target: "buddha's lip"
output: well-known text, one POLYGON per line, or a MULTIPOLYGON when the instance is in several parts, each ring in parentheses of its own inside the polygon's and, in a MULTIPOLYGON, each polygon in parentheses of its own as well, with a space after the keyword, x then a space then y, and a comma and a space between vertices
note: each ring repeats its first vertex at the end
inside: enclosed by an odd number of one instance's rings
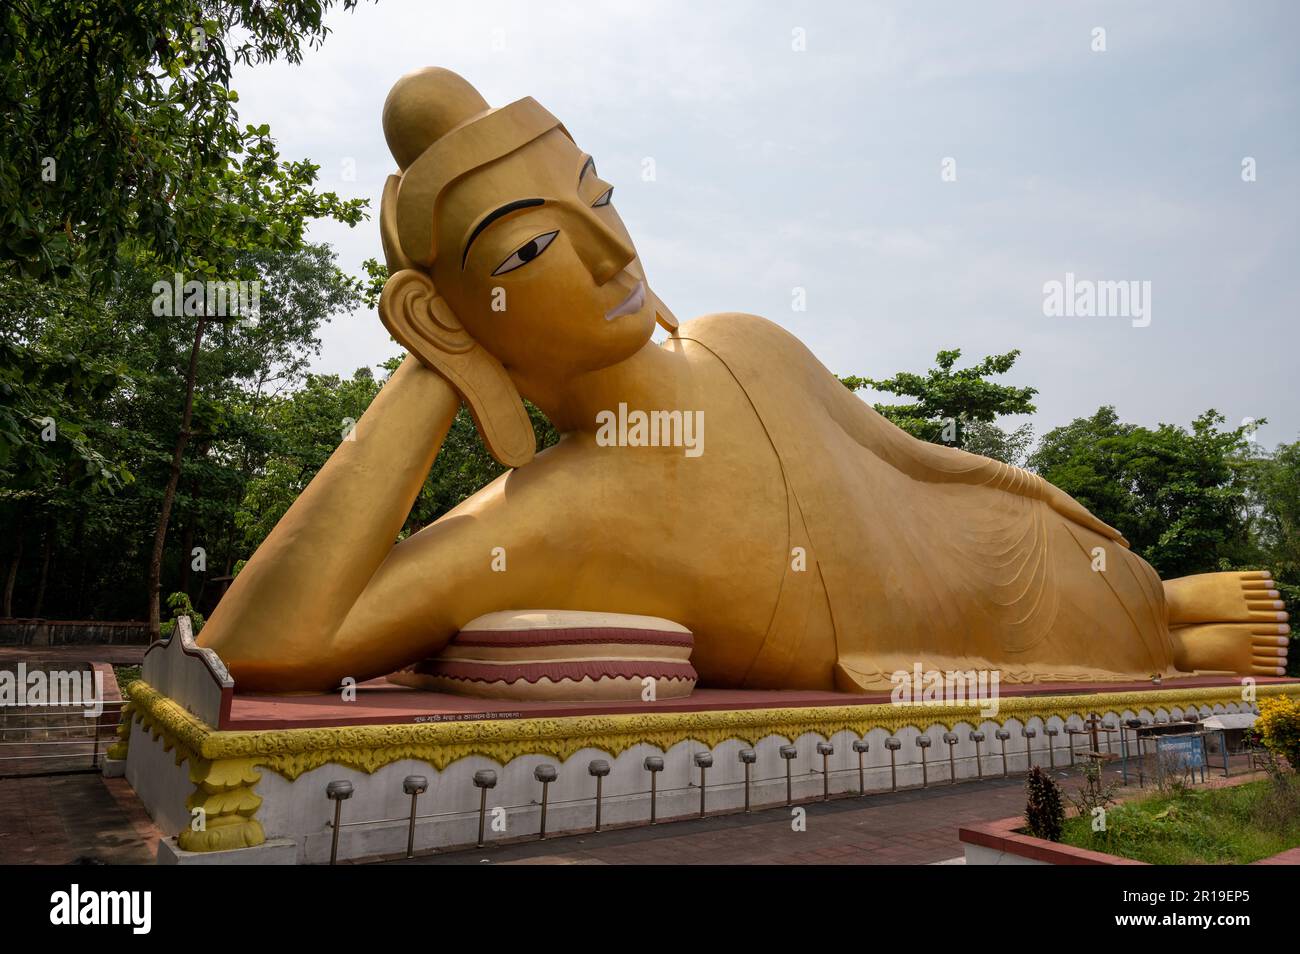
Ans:
POLYGON ((643 281, 638 280, 634 288, 622 302, 605 315, 605 320, 610 321, 626 314, 634 313, 640 310, 644 303, 645 297, 645 286, 643 281))

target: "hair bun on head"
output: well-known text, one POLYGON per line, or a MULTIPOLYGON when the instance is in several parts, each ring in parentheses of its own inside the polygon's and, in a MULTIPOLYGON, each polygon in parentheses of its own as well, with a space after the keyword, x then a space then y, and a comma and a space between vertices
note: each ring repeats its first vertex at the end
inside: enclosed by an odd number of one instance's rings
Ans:
POLYGON ((489 109, 487 102, 472 85, 459 75, 449 70, 437 67, 427 67, 407 74, 400 78, 390 92, 383 107, 382 124, 388 146, 400 169, 404 171, 437 140, 456 127, 489 109))

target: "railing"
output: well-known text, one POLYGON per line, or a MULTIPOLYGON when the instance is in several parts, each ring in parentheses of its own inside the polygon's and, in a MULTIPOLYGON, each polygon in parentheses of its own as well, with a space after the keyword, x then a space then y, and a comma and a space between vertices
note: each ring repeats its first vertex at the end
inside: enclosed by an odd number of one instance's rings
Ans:
POLYGON ((144 621, 59 620, 55 619, 0 617, 0 646, 49 647, 76 645, 146 645, 150 642, 149 623, 144 621))
POLYGON ((92 715, 87 707, 63 708, 28 705, 21 707, 0 707, 0 778, 28 775, 64 773, 71 771, 94 771, 99 769, 101 752, 114 742, 123 702, 113 701, 95 705, 100 711, 92 715), (74 715, 82 716, 82 720, 52 723, 50 719, 65 719, 74 715))
MULTIPOLYGON (((864 737, 850 743, 858 765, 831 770, 828 762, 835 749, 830 741, 816 743, 822 767, 796 777, 791 764, 798 758, 796 746, 784 745, 778 750, 786 766, 783 774, 753 778, 751 766, 757 761, 754 749, 741 749, 737 755, 745 770, 745 781, 707 784, 707 772, 714 765, 712 752, 697 752, 693 758, 700 782, 665 790, 657 787, 657 776, 664 768, 663 756, 648 756, 641 767, 649 774, 649 788, 609 795, 603 793, 603 780, 610 772, 608 761, 596 758, 587 765, 595 784, 594 796, 551 801, 548 786, 558 778, 559 768, 549 764, 539 765, 533 774, 542 787, 539 799, 520 805, 493 806, 493 813, 516 814, 538 810, 538 839, 546 838, 546 815, 551 807, 592 804, 596 833, 602 831, 602 811, 606 804, 650 797, 647 824, 656 824, 658 798, 699 791, 699 818, 708 817, 707 798, 710 792, 718 794, 744 789, 744 812, 752 811, 751 789, 755 785, 785 781, 787 807, 799 802, 861 797, 899 791, 898 769, 922 768, 922 785, 902 786, 902 790, 931 788, 931 770, 947 762, 947 786, 1023 774, 1009 770, 1009 759, 1026 758, 1025 774, 1035 767, 1054 768, 1062 748, 1068 752, 1068 767, 1078 763, 1078 736, 1097 737, 1097 746, 1084 752, 1085 759, 1102 764, 1117 760, 1127 785, 1131 762, 1137 769, 1140 785, 1145 785, 1147 762, 1156 755, 1145 744, 1150 732, 1192 728, 1203 736, 1196 713, 1184 722, 1147 718, 1063 725, 1068 743, 1060 747, 1053 741, 1061 731, 1053 728, 1043 732, 1048 744, 1035 749, 1032 744, 1038 733, 1034 728, 1021 728, 1024 745, 1008 750, 1011 731, 1001 727, 994 735, 1001 749, 993 754, 984 750, 985 733, 972 730, 967 738, 977 746, 975 755, 955 755, 955 747, 961 740, 957 732, 943 732, 942 741, 948 748, 947 755, 931 761, 926 754, 934 741, 924 732, 913 740, 921 761, 897 762, 902 740, 892 735, 883 744, 890 756, 889 765, 864 766, 864 757, 871 747, 864 737), (831 779, 857 774, 858 791, 831 795, 831 779), (821 795, 795 798, 794 786, 811 780, 820 781, 821 795), (889 770, 889 785, 867 787, 867 778, 889 770), (958 764, 976 763, 976 775, 959 778, 958 764), (985 774, 985 762, 991 757, 1001 762, 1001 773, 985 774), (1045 757, 1048 765, 1034 765, 1034 756, 1045 757)), ((418 799, 429 788, 425 776, 407 776, 402 791, 412 799, 410 813, 401 817, 347 821, 342 820, 343 803, 354 795, 353 783, 338 779, 327 784, 326 797, 334 803, 333 818, 325 823, 331 831, 330 864, 336 864, 341 831, 404 824, 408 827, 406 858, 414 857, 417 822, 478 818, 478 847, 484 847, 488 791, 497 785, 497 773, 483 769, 473 776, 473 785, 480 790, 478 811, 466 810, 418 813, 418 799)))

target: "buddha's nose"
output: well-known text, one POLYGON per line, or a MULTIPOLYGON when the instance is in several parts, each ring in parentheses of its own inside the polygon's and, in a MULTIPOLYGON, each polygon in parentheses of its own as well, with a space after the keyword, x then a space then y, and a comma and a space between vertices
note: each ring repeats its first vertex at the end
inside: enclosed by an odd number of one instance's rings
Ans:
POLYGON ((597 285, 603 285, 621 273, 636 258, 636 252, 632 244, 598 219, 594 213, 584 212, 581 216, 582 223, 579 239, 575 244, 577 253, 589 271, 597 285))

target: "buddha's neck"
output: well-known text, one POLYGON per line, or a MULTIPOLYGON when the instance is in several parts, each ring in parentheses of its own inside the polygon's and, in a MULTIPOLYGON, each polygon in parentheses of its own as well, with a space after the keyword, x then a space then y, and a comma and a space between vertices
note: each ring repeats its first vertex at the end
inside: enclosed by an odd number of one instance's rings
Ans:
POLYGON ((532 381, 520 382, 524 391, 561 433, 577 431, 594 432, 597 428, 596 415, 602 411, 617 411, 619 404, 626 404, 630 410, 693 410, 694 388, 688 365, 680 350, 662 347, 649 340, 637 353, 615 366, 581 374, 556 385, 532 381))

